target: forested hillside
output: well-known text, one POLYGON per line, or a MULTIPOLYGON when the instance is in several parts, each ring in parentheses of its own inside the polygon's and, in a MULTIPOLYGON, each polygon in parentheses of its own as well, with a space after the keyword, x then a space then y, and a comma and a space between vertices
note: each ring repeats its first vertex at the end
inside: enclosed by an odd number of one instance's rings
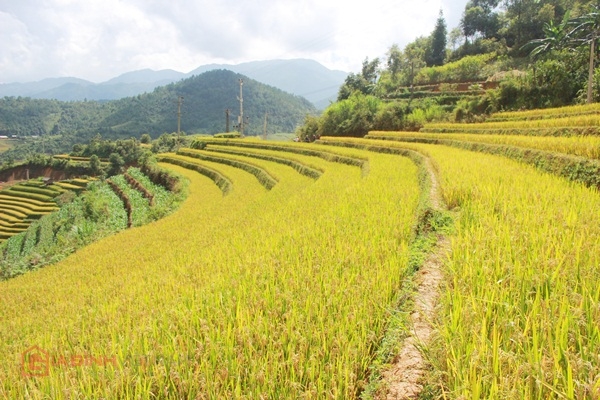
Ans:
POLYGON ((445 120, 474 122, 496 111, 554 107, 600 100, 600 75, 595 67, 598 50, 596 42, 600 31, 600 8, 595 2, 584 0, 471 0, 466 4, 459 27, 447 27, 442 11, 430 36, 419 37, 402 48, 396 44, 391 44, 385 58, 365 59, 361 71, 349 75, 339 92, 337 101, 326 110, 321 118, 308 118, 299 133, 302 137, 310 139, 322 135, 363 136, 370 130, 418 130, 427 122, 445 120))
POLYGON ((177 131, 178 97, 183 96, 181 108, 181 130, 187 134, 203 133, 210 134, 226 131, 226 109, 230 109, 230 129, 234 131, 239 113, 239 79, 243 79, 244 114, 246 118, 245 135, 263 134, 265 114, 267 115, 269 133, 284 132, 293 132, 305 116, 316 112, 314 106, 307 100, 226 70, 214 70, 162 87, 156 88, 153 92, 110 102, 65 102, 17 97, 6 97, 0 100, 0 135, 17 135, 22 143, 3 155, 3 159, 21 159, 24 155, 38 153, 53 153, 71 150, 72 144, 86 142, 98 133, 106 138, 113 139, 139 137, 146 132, 155 138, 163 133, 177 131))
POLYGON ((231 127, 236 123, 239 112, 239 79, 243 79, 244 115, 249 118, 245 133, 252 135, 263 133, 264 115, 268 113, 268 122, 271 132, 292 132, 306 114, 315 112, 314 107, 306 100, 226 70, 214 70, 179 82, 155 89, 153 93, 141 95, 117 101, 111 104, 115 109, 100 123, 104 127, 110 127, 111 132, 123 133, 134 132, 140 133, 147 132, 154 136, 163 132, 173 131, 177 124, 177 98, 183 95, 181 129, 188 133, 215 133, 225 131, 226 125, 225 109, 231 109, 231 127))

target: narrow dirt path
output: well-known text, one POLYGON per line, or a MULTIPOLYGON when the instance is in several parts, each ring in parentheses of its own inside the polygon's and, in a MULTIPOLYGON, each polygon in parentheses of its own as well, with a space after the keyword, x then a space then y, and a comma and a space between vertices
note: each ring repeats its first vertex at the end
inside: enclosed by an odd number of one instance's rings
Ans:
MULTIPOLYGON (((418 288, 414 295, 414 309, 410 317, 411 323, 411 334, 404 342, 391 367, 383 373, 384 386, 377 398, 382 400, 417 399, 423 388, 421 382, 427 365, 420 348, 429 344, 433 331, 432 321, 434 316, 435 307, 439 297, 439 290, 443 277, 441 269, 444 259, 450 251, 450 243, 447 237, 439 236, 433 252, 428 257, 415 277, 418 288)), ((426 158, 426 165, 431 181, 430 199, 433 208, 437 210, 445 209, 439 186, 438 180, 430 160, 426 158)))

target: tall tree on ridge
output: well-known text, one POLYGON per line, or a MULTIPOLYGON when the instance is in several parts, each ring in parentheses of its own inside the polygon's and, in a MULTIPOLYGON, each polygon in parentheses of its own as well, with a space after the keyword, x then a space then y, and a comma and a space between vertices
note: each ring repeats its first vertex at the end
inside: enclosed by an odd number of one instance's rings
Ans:
POLYGON ((427 58, 427 64, 430 66, 439 66, 443 65, 446 57, 447 35, 447 29, 442 9, 440 10, 436 25, 430 37, 430 43, 429 54, 427 58))

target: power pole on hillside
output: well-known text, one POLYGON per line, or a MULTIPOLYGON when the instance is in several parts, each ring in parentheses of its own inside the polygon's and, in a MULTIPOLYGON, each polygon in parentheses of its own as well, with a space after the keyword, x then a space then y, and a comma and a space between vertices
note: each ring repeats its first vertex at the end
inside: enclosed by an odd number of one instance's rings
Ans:
POLYGON ((179 150, 180 145, 181 141, 180 141, 181 121, 181 108, 183 101, 184 97, 179 95, 178 100, 178 107, 177 118, 178 116, 177 125, 177 150, 179 150))
POLYGON ((226 119, 226 133, 229 133, 230 129, 230 109, 226 109, 225 111, 226 119))
POLYGON ((238 98, 238 99, 240 103, 240 114, 238 118, 239 127, 241 136, 243 137, 244 135, 244 125, 243 104, 243 79, 239 78, 240 90, 240 94, 238 98))
POLYGON ((267 138, 267 119, 268 113, 265 113, 264 122, 263 135, 263 139, 266 140, 267 138))

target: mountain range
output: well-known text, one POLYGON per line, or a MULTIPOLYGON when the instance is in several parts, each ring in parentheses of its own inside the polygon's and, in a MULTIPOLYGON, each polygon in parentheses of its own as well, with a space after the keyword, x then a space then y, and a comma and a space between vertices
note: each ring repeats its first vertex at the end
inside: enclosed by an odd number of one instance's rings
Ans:
POLYGON ((0 135, 6 136, 55 138, 73 136, 73 140, 81 142, 97 133, 111 139, 138 137, 145 132, 156 138, 162 133, 176 131, 178 124, 177 114, 181 113, 181 130, 187 133, 199 133, 212 134, 227 131, 227 124, 234 131, 239 109, 240 79, 243 80, 243 98, 246 134, 257 135, 263 132, 265 118, 268 118, 268 132, 294 132, 305 116, 319 112, 307 99, 222 68, 209 71, 158 87, 149 92, 116 100, 102 102, 94 101, 62 101, 54 99, 36 99, 28 97, 0 97, 0 135))
POLYGON ((201 66, 188 73, 184 73, 168 69, 156 71, 149 69, 128 72, 102 83, 95 83, 77 78, 49 78, 37 82, 0 84, 0 97, 11 96, 20 96, 38 99, 54 99, 64 101, 77 101, 90 100, 105 101, 125 98, 152 91, 156 88, 213 70, 229 70, 282 90, 307 99, 318 109, 323 109, 336 99, 338 90, 349 73, 329 69, 314 60, 300 59, 292 60, 279 60, 257 61, 238 64, 212 64, 201 66))

